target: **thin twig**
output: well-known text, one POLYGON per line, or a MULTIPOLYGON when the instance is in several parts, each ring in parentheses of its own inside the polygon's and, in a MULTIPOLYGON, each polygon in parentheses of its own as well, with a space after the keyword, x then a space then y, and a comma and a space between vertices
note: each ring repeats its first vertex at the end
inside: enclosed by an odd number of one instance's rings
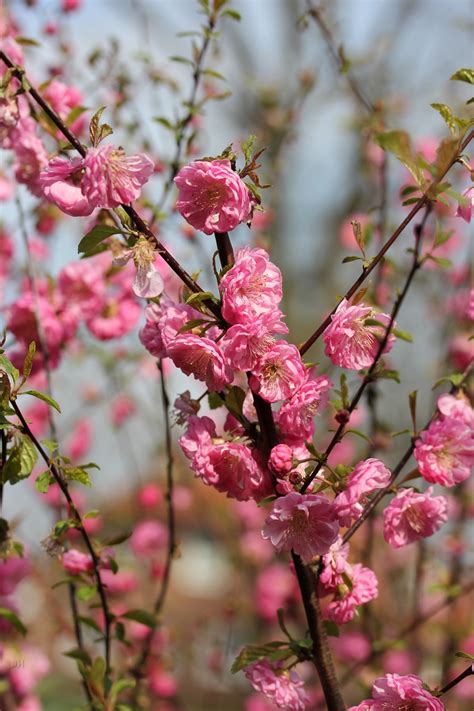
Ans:
MULTIPOLYGON (((460 155, 469 144, 474 137, 474 131, 471 131, 463 141, 455 155, 428 188, 425 193, 418 201, 407 216, 396 229, 391 236, 375 256, 370 260, 370 264, 366 267, 364 267, 360 275, 346 292, 343 298, 348 300, 355 294, 405 229, 422 208, 429 205, 431 202, 429 195, 434 195, 434 190, 441 182, 445 176, 457 161, 460 155)), ((325 319, 305 342, 299 348, 301 355, 305 354, 309 349, 319 338, 330 324, 334 313, 337 309, 337 304, 325 319)))
POLYGON ((24 431, 28 436, 45 462, 55 481, 58 485, 67 502, 70 511, 75 520, 76 526, 80 533, 93 562, 93 572, 100 600, 104 618, 104 640, 105 658, 108 673, 110 669, 111 626, 113 617, 110 611, 100 571, 100 560, 96 553, 91 540, 83 524, 81 516, 72 498, 67 484, 60 470, 50 458, 30 428, 15 400, 11 400, 10 403, 22 425, 24 431))
MULTIPOLYGON (((196 294, 203 291, 199 285, 158 239, 154 233, 136 211, 131 204, 122 204, 121 206, 130 218, 138 231, 146 236, 156 247, 158 253, 189 289, 196 294)), ((12 69, 15 76, 21 80, 22 76, 28 83, 28 92, 70 143, 82 157, 86 157, 87 149, 66 125, 58 115, 30 83, 24 69, 15 65, 7 54, 0 49, 0 58, 8 67, 12 69)), ((202 301, 214 315, 220 318, 220 310, 217 304, 209 300, 202 301)))
POLYGON ((344 434, 350 416, 357 406, 366 388, 373 380, 374 374, 380 359, 384 351, 397 316, 400 309, 411 285, 415 275, 421 266, 421 261, 419 257, 422 234, 430 212, 430 205, 428 205, 422 222, 415 228, 416 240, 414 254, 411 268, 409 272, 402 291, 396 300, 392 309, 389 322, 385 330, 383 338, 380 341, 376 354, 373 361, 356 393, 352 399, 347 410, 348 416, 346 421, 341 422, 331 440, 319 462, 305 481, 301 489, 302 494, 306 491, 324 465, 333 449, 341 440, 344 434))
MULTIPOLYGON (((158 359, 157 366, 161 375, 160 379, 163 413, 165 424, 166 472, 166 493, 168 540, 167 553, 161 586, 153 608, 154 616, 158 617, 162 610, 169 588, 172 564, 176 549, 176 522, 173 497, 174 487, 173 468, 174 462, 173 458, 170 415, 170 404, 162 361, 158 359)), ((140 654, 130 671, 131 675, 136 678, 142 675, 150 650, 153 633, 152 630, 145 640, 140 654)), ((139 686, 137 682, 133 695, 133 703, 136 703, 139 686)))

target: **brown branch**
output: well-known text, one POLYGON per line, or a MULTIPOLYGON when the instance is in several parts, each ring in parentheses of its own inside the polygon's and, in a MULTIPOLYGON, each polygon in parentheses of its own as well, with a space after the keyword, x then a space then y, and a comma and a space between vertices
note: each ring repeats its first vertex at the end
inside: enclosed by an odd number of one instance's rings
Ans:
MULTIPOLYGON (((429 205, 431 201, 430 195, 434 194, 434 189, 438 186, 454 164, 458 161, 459 157, 474 137, 474 131, 471 131, 463 141, 455 155, 437 177, 430 185, 423 196, 419 199, 410 212, 375 256, 370 260, 370 264, 366 267, 364 267, 360 275, 346 292, 343 298, 349 300, 359 289, 368 277, 381 261, 385 255, 412 220, 422 208, 429 205)), ((337 304, 330 313, 312 334, 300 347, 300 352, 303 356, 319 338, 330 324, 337 307, 337 304)))
MULTIPOLYGON (((172 441, 169 408, 170 404, 161 359, 156 363, 161 375, 160 379, 163 411, 165 423, 166 473, 167 488, 166 493, 168 540, 166 561, 160 589, 153 608, 154 615, 157 619, 163 607, 169 588, 171 569, 176 549, 176 523, 173 496, 174 485, 173 474, 173 467, 174 463, 172 451, 172 441)), ((129 673, 138 680, 143 674, 143 670, 150 652, 153 633, 153 629, 145 640, 140 654, 129 673)), ((138 682, 133 692, 133 703, 136 704, 139 690, 138 682)))
MULTIPOLYGON (((199 293, 203 291, 199 285, 158 239, 154 233, 131 205, 122 204, 122 207, 130 218, 137 230, 145 235, 155 245, 158 252, 163 259, 192 292, 199 293)), ((70 143, 82 157, 86 157, 87 149, 65 124, 59 116, 43 98, 39 92, 31 85, 24 69, 15 65, 6 53, 0 50, 0 59, 12 70, 14 75, 21 80, 23 77, 28 83, 28 92, 70 143)), ((203 302, 216 317, 220 319, 220 308, 212 301, 207 300, 203 302)))
POLYGON ((85 545, 91 557, 93 564, 93 571, 104 617, 104 644, 107 673, 110 671, 111 626, 113 617, 110 611, 100 571, 100 560, 96 553, 89 536, 83 524, 81 516, 72 498, 67 484, 60 470, 50 458, 40 443, 31 430, 15 400, 11 400, 10 403, 22 425, 24 431, 28 436, 45 462, 55 481, 58 485, 76 522, 76 527, 80 532, 85 545))
MULTIPOLYGON (((309 630, 312 641, 312 660, 316 668, 325 696, 328 711, 345 711, 345 706, 336 676, 334 666, 325 631, 318 597, 316 576, 309 566, 305 565, 300 557, 292 551, 292 558, 299 585, 309 630)), ((260 449, 263 455, 267 459, 271 448, 277 443, 277 435, 271 405, 258 395, 254 393, 253 398, 261 433, 260 449)), ((221 263, 223 268, 234 261, 233 249, 227 233, 216 233, 215 237, 221 263)))
MULTIPOLYGON (((430 205, 428 205, 422 222, 415 227, 416 244, 411 268, 409 272, 402 291, 396 300, 392 309, 390 320, 386 328, 373 361, 356 393, 352 399, 347 410, 348 416, 350 416, 357 406, 365 390, 373 380, 376 368, 387 344, 392 329, 396 318, 416 274, 421 267, 420 252, 421 238, 431 209, 430 205)), ((337 429, 319 462, 305 481, 301 491, 303 493, 307 490, 310 485, 324 465, 333 449, 341 440, 343 436, 347 425, 348 419, 340 423, 337 429)))
POLYGON ((350 70, 346 70, 344 59, 338 46, 328 26, 323 18, 320 8, 315 7, 308 1, 308 14, 318 26, 323 35, 329 50, 339 72, 345 74, 349 87, 357 100, 369 114, 373 114, 377 108, 374 105, 365 94, 360 85, 350 70))
POLYGON ((474 664, 469 665, 466 669, 450 682, 445 685, 438 693, 438 696, 444 695, 448 691, 461 682, 461 681, 469 676, 474 674, 474 664))

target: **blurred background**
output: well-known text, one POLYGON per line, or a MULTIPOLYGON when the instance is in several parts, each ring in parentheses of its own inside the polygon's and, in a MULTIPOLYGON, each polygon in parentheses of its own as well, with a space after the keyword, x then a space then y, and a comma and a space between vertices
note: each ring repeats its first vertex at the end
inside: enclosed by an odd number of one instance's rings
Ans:
MULTIPOLYGON (((400 190, 411 178, 394 157, 384 158, 373 137, 380 129, 408 130, 417 149, 432 163, 438 142, 450 132, 430 103, 446 103, 459 113, 470 95, 468 85, 448 80, 457 69, 474 63, 474 3, 466 0, 355 0, 320 3, 321 24, 306 15, 307 5, 299 0, 236 0, 231 4, 242 20, 226 18, 204 64, 226 77, 203 76, 197 95, 210 98, 193 120, 191 138, 181 160, 211 155, 254 134, 262 154, 263 209, 251 230, 241 225, 234 234, 236 247, 252 242, 267 248, 284 274, 284 307, 293 343, 300 343, 312 332, 360 272, 360 262, 341 264, 343 257, 357 253, 349 220, 357 218, 373 237, 367 252, 373 254, 410 209, 401 206, 400 190), (350 83, 354 80, 363 93, 362 101, 350 83)), ((208 237, 190 232, 173 208, 174 190, 164 191, 175 152, 174 135, 164 124, 184 115, 192 87, 192 67, 171 57, 191 57, 194 38, 183 33, 199 31, 204 19, 195 0, 83 0, 76 12, 62 12, 60 0, 10 0, 7 5, 23 36, 39 41, 39 46, 24 46, 27 71, 39 86, 52 76, 81 90, 89 114, 106 104, 105 120, 114 127, 114 140, 130 153, 143 150, 155 159, 157 171, 147 186, 144 210, 159 210, 157 224, 161 237, 190 273, 200 271, 199 282, 214 289, 211 259, 214 247, 208 237)), ((181 556, 174 564, 157 694, 174 708, 259 711, 266 706, 248 706, 248 685, 242 675, 232 676, 227 669, 240 646, 273 629, 275 608, 288 605, 298 625, 297 597, 285 564, 272 562, 257 536, 262 513, 244 505, 245 513, 213 491, 196 482, 176 450, 178 536, 181 556)), ((158 369, 137 339, 137 329, 118 341, 100 342, 84 330, 52 375, 52 392, 64 411, 55 418, 61 450, 99 464, 88 507, 101 509, 102 539, 126 533, 140 517, 164 520, 162 495, 147 509, 139 495, 150 481, 163 489, 165 465, 162 399, 158 369)), ((453 497, 454 524, 439 542, 430 539, 426 546, 439 549, 435 562, 424 568, 430 550, 388 551, 381 542, 377 521, 355 541, 355 551, 371 549, 372 567, 387 585, 370 613, 333 642, 345 670, 349 669, 373 646, 379 656, 352 681, 347 699, 355 703, 382 667, 412 662, 411 670, 432 684, 454 670, 448 658, 467 637, 469 624, 468 596, 445 608, 429 627, 395 649, 383 652, 379 642, 398 635, 400 624, 443 600, 448 586, 465 580, 472 554, 458 546, 468 515, 465 491, 453 497), (453 582, 453 555, 460 567, 453 582), (385 659, 400 651, 400 660, 385 659), (425 593, 413 592, 419 583, 425 593)), ((454 217, 456 203, 430 217, 431 238, 438 229, 454 231, 438 255, 453 262, 447 270, 433 263, 421 274, 403 308, 397 325, 413 335, 413 344, 398 341, 389 358, 390 367, 401 371, 401 384, 387 380, 377 387, 377 454, 390 466, 407 445, 406 437, 391 438, 390 433, 409 427, 408 393, 417 387, 420 423, 428 418, 436 399, 431 387, 437 378, 461 366, 464 344, 455 349, 455 338, 463 338, 464 324, 455 320, 452 309, 469 262, 468 225, 454 217), (445 310, 449 323, 442 328, 434 316, 445 310)), ((40 545, 54 523, 54 509, 27 483, 5 490, 3 510, 40 570, 22 584, 22 618, 33 626, 33 639, 49 657, 52 672, 40 686, 45 710, 76 709, 80 698, 73 662, 61 656, 71 632, 65 608, 51 615, 58 593, 47 586, 61 573, 40 545), (38 624, 49 610, 48 627, 38 624)), ((77 243, 87 228, 87 220, 54 218, 54 228, 45 236, 38 231, 37 202, 22 185, 11 199, 0 203, 1 225, 15 240, 15 266, 20 277, 25 267, 25 236, 44 245, 33 250, 36 273, 55 275, 77 256, 77 243)), ((144 559, 138 571, 125 543, 121 568, 133 570, 136 607, 149 605, 160 574, 144 559)), ((400 239, 387 266, 387 284, 393 289, 402 283, 409 264, 406 248, 414 245, 411 226, 400 239)), ((171 403, 184 389, 199 398, 203 388, 164 366, 171 403)), ((367 454, 366 442, 356 439, 338 452, 338 461, 348 464, 367 454)), ((448 709, 468 711, 473 707, 462 687, 448 709)), ((4 285, 2 308, 15 301, 20 281, 4 285)), ((467 188, 467 172, 457 168, 451 176, 458 191, 467 188)), ((336 378, 318 346, 308 356, 336 378)), ((367 405, 361 406, 361 429, 368 431, 367 405)), ((2 170, 8 171, 8 156, 2 154, 2 170)), ((358 378, 352 373, 348 385, 353 388, 358 378)), ((181 427, 173 426, 175 440, 181 427)))

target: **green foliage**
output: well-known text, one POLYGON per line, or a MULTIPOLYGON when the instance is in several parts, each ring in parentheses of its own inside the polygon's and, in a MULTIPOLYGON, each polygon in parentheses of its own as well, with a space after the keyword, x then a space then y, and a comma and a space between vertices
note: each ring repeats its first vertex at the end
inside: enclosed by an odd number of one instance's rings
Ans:
POLYGON ((13 485, 24 479, 29 477, 36 463, 38 455, 36 448, 28 436, 23 434, 17 434, 15 438, 15 442, 9 451, 6 463, 3 469, 3 483, 8 482, 13 485))
POLYGON ((29 391, 24 391, 20 394, 25 394, 30 395, 38 399, 39 399, 53 407, 57 412, 61 413, 61 409, 58 403, 50 396, 44 393, 34 390, 27 390, 29 391))
POLYGON ((113 130, 107 123, 101 124, 100 121, 101 117, 107 106, 101 106, 95 113, 90 121, 89 130, 90 141, 92 146, 96 147, 109 135, 113 134, 113 130))
POLYGON ((110 236, 118 234, 128 234, 119 228, 101 224, 97 225, 84 236, 79 243, 78 248, 78 253, 82 253, 87 256, 102 242, 110 236))
POLYGON ((153 629, 156 627, 157 622, 155 616, 145 610, 139 609, 133 609, 135 610, 130 610, 123 614, 121 617, 132 620, 153 629))
POLYGON ((410 136, 406 132, 394 130, 385 133, 381 133, 376 136, 376 141, 384 150, 389 152, 396 156, 399 161, 409 170, 418 185, 424 189, 426 182, 423 172, 423 168, 419 159, 415 154, 412 148, 410 136))
POLYGON ((15 629, 23 635, 27 635, 27 629, 15 613, 11 610, 7 608, 0 607, 0 616, 7 620, 15 629))
POLYGON ((450 77, 451 80, 462 81, 470 84, 474 84, 474 69, 470 68, 461 68, 450 77))

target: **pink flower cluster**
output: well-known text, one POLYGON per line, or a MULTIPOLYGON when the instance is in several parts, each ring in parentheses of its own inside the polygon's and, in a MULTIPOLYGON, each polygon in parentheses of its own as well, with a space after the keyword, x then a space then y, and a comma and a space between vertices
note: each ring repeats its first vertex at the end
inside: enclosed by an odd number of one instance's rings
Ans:
POLYGON ((415 445, 414 455, 420 472, 426 481, 435 484, 451 487, 465 480, 470 475, 474 461, 474 410, 462 394, 458 397, 446 394, 439 397, 438 404, 439 415, 421 434, 415 445))
POLYGON ((383 512, 384 518, 384 539, 394 548, 399 548, 415 541, 433 535, 448 519, 448 502, 445 496, 432 496, 433 488, 429 487, 424 493, 417 493, 412 488, 400 490, 383 512))
POLYGON ((37 294, 31 291, 27 282, 22 293, 7 309, 7 328, 16 340, 16 348, 9 356, 20 365, 31 341, 36 341, 37 347, 34 364, 36 370, 43 366, 37 322, 37 314, 42 324, 42 334, 48 351, 50 368, 57 367, 66 348, 74 342, 79 325, 83 321, 91 334, 100 340, 108 340, 121 337, 132 330, 137 325, 140 314, 140 306, 131 289, 133 266, 112 270, 111 256, 106 252, 83 261, 69 264, 60 272, 55 285, 45 281, 37 281, 37 294))
POLYGON ((263 694, 269 699, 279 708, 286 709, 290 711, 304 711, 309 703, 309 698, 305 692, 303 682, 295 671, 284 671, 275 664, 271 664, 267 659, 262 659, 246 667, 245 671, 245 675, 255 689, 263 694))
MULTIPOLYGON (((345 368, 359 370, 370 367, 379 349, 381 342, 390 323, 390 316, 384 313, 377 312, 373 307, 360 304, 350 305, 347 300, 343 298, 332 318, 331 323, 326 329, 323 335, 323 340, 325 344, 325 353, 335 365, 345 368)), ((390 352, 395 339, 391 333, 382 353, 390 352)), ((394 322, 393 327, 397 326, 394 322)))
POLYGON ((414 675, 401 676, 397 674, 388 674, 375 680, 372 691, 372 699, 363 701, 356 706, 349 707, 348 711, 387 711, 403 711, 407 710, 414 711, 444 711, 445 707, 442 701, 436 698, 424 688, 422 680, 414 675))
POLYGON ((217 436, 214 422, 208 417, 190 416, 188 422, 188 427, 186 433, 179 440, 184 453, 190 461, 190 465, 196 476, 202 479, 205 484, 214 486, 218 491, 225 492, 229 497, 244 501, 252 498, 258 501, 271 493, 269 472, 264 469, 259 461, 257 452, 251 446, 240 441, 227 441, 217 436))
POLYGON ((292 492, 284 496, 279 497, 275 502, 262 530, 263 537, 269 539, 278 551, 293 551, 302 557, 305 562, 309 562, 314 556, 326 553, 337 538, 339 526, 335 518, 333 507, 327 498, 320 494, 303 494, 296 492, 292 492))
POLYGON ((252 210, 252 194, 236 172, 232 169, 230 161, 217 159, 210 161, 196 161, 182 168, 174 180, 178 188, 179 193, 176 205, 178 210, 191 226, 209 235, 215 233, 231 231, 241 223, 250 219, 252 210))
POLYGON ((322 596, 333 595, 332 599, 326 607, 325 616, 339 624, 344 624, 351 621, 354 617, 358 606, 369 602, 378 596, 378 582, 375 573, 370 569, 358 563, 352 565, 348 563, 349 544, 342 544, 342 539, 338 539, 331 547, 329 551, 323 558, 323 569, 319 578, 320 592, 322 596))
POLYGON ((359 517, 363 510, 364 506, 367 501, 366 496, 376 490, 384 487, 389 484, 391 477, 390 470, 380 461, 374 458, 369 459, 359 462, 350 474, 347 482, 346 489, 337 495, 334 501, 334 509, 341 526, 350 526, 353 520, 359 517))
POLYGON ((123 149, 108 145, 88 149, 85 158, 76 157, 71 160, 60 157, 53 158, 40 174, 39 183, 46 198, 57 205, 63 212, 75 216, 87 216, 96 208, 114 208, 122 204, 128 204, 138 198, 142 187, 148 180, 154 170, 153 161, 144 154, 126 156, 123 149))

